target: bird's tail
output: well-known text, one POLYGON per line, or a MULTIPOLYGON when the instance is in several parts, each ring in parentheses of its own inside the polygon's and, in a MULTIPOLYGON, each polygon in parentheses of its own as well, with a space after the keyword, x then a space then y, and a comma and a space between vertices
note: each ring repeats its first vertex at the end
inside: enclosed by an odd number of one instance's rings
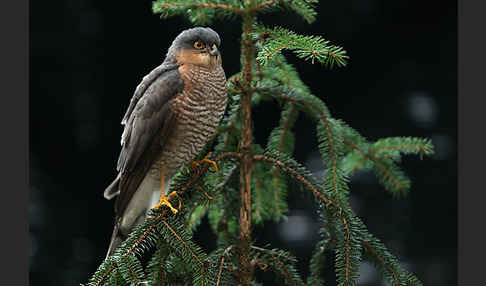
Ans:
MULTIPOLYGON (((158 181, 147 179, 149 180, 144 180, 134 193, 124 210, 117 210, 117 206, 115 204, 115 210, 116 216, 115 223, 110 243, 108 248, 107 257, 113 254, 116 250, 128 236, 131 231, 138 225, 144 221, 148 211, 159 201, 160 193, 156 186, 158 181), (157 199, 156 203, 152 203, 152 198, 155 192, 157 195, 157 199)), ((120 190, 119 186, 120 182, 120 175, 118 175, 116 179, 107 187, 104 194, 105 198, 110 199, 119 194, 120 190)), ((130 181, 128 184, 130 187, 130 181)))
POLYGON ((119 194, 119 190, 120 174, 118 174, 115 180, 105 189, 104 193, 104 197, 109 200, 118 195, 119 194))
POLYGON ((123 241, 123 239, 121 235, 120 228, 121 222, 121 218, 118 218, 115 224, 112 235, 111 239, 105 259, 112 255, 114 251, 123 241))
MULTIPOLYGON (((112 254, 113 254, 114 250, 120 245, 123 240, 121 236, 120 229, 121 221, 121 217, 117 217, 111 238, 107 253, 106 258, 112 254)), ((104 193, 104 197, 109 200, 118 195, 119 194, 119 190, 120 174, 118 174, 114 181, 105 189, 104 193)))
POLYGON ((114 253, 117 248, 125 241, 130 233, 135 227, 143 222, 146 216, 145 211, 143 211, 133 220, 127 219, 122 216, 117 216, 117 217, 111 238, 107 253, 106 258, 114 253))

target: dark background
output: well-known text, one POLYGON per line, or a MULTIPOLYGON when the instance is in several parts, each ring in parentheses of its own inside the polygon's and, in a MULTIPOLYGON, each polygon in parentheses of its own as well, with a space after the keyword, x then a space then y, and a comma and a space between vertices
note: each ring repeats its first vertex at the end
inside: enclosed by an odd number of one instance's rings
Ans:
MULTIPOLYGON (((29 227, 31 236, 30 267, 30 285, 75 285, 86 282, 105 256, 113 225, 113 202, 102 198, 102 192, 114 177, 122 129, 120 122, 135 88, 143 76, 162 61, 173 38, 190 24, 182 18, 163 20, 152 14, 150 1, 120 2, 83 0, 30 2, 30 182, 29 227)), ((353 0, 349 1, 320 1, 318 21, 309 26, 291 13, 261 17, 267 23, 279 23, 300 33, 320 35, 346 49, 350 57, 348 67, 330 71, 319 65, 314 65, 289 57, 313 92, 325 101, 334 117, 342 119, 369 139, 393 136, 417 136, 432 138, 437 154, 430 158, 405 157, 402 166, 412 180, 412 190, 408 199, 396 200, 384 191, 372 174, 360 173, 351 178, 351 204, 373 234, 380 238, 408 269, 412 271, 427 285, 456 285, 457 273, 456 145, 457 53, 456 2, 404 1, 353 0)), ((291 196, 289 220, 277 225, 266 223, 264 229, 257 229, 255 234, 260 246, 269 241, 273 246, 289 249, 301 259, 301 270, 304 275, 316 238, 316 221, 311 201, 297 194, 291 196)), ((310 120, 302 116, 297 123, 297 148, 295 157, 318 176, 323 168, 317 157, 315 133, 310 120)), ((223 64, 228 77, 239 70, 239 22, 223 21, 211 25, 222 37, 223 64)), ((256 142, 262 143, 277 122, 279 113, 274 105, 266 104, 255 109, 256 142)), ((359 285, 381 285, 378 274, 369 263, 363 263, 359 285)), ((203 223, 196 239, 211 248, 211 237, 203 223)), ((330 270, 326 276, 330 286, 334 277, 330 270)))

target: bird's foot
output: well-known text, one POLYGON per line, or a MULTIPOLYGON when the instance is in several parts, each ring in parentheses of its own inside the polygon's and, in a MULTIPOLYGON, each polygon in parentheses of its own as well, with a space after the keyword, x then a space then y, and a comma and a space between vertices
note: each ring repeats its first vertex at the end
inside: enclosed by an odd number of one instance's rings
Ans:
POLYGON ((211 157, 211 152, 210 152, 201 160, 197 161, 193 161, 190 163, 191 167, 193 170, 197 169, 200 164, 203 163, 207 163, 211 164, 214 170, 214 172, 218 172, 218 170, 217 163, 214 161, 209 159, 210 155, 211 157))
MULTIPOLYGON (((154 205, 153 209, 158 209, 164 205, 170 208, 170 210, 174 213, 172 214, 177 214, 178 212, 178 210, 172 206, 172 204, 168 201, 175 196, 177 196, 177 192, 176 191, 172 191, 168 196, 165 196, 162 192, 159 203, 155 206, 154 205)), ((179 200, 179 209, 181 204, 179 200)))

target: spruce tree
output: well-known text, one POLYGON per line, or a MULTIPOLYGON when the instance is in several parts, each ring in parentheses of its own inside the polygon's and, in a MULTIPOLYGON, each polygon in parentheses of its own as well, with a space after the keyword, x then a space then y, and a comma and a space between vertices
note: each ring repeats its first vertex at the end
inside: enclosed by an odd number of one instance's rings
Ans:
POLYGON ((337 285, 356 285, 360 263, 364 260, 372 261, 389 285, 421 285, 420 281, 411 273, 404 269, 381 241, 370 233, 365 225, 350 207, 348 179, 357 170, 373 170, 383 187, 397 197, 406 195, 412 184, 399 165, 402 156, 412 154, 421 156, 433 154, 433 147, 429 139, 405 137, 384 138, 371 142, 343 121, 333 117, 323 101, 304 84, 293 66, 288 63, 281 51, 288 50, 303 60, 330 68, 338 68, 346 65, 348 58, 345 50, 318 36, 300 35, 288 29, 263 26, 256 16, 285 9, 296 13, 309 23, 315 21, 317 0, 158 0, 153 3, 153 12, 164 18, 180 15, 187 17, 193 25, 208 25, 215 19, 242 18, 241 51, 241 71, 228 78, 227 86, 229 105, 214 142, 210 146, 213 156, 219 167, 219 172, 211 172, 210 165, 203 165, 198 168, 183 167, 177 174, 171 188, 180 195, 181 211, 175 215, 164 207, 156 211, 132 232, 118 250, 104 261, 86 285, 259 285, 254 274, 257 269, 272 270, 281 285, 325 285, 321 272, 333 262, 325 260, 325 253, 333 253, 337 285), (317 215, 321 221, 320 238, 309 265, 310 274, 305 282, 296 270, 296 258, 288 251, 255 245, 252 239, 252 225, 259 225, 266 221, 281 221, 288 209, 286 198, 288 193, 297 190, 289 187, 291 180, 301 186, 298 190, 312 195, 318 207, 317 215), (322 178, 316 178, 292 157, 296 140, 293 129, 298 114, 303 114, 315 125, 321 158, 327 168, 322 178), (253 142, 253 127, 258 128, 258 122, 252 122, 252 108, 264 101, 275 101, 282 110, 279 125, 272 131, 264 147, 253 142), (194 241, 192 235, 204 216, 208 216, 212 230, 217 236, 217 249, 207 254, 194 241))

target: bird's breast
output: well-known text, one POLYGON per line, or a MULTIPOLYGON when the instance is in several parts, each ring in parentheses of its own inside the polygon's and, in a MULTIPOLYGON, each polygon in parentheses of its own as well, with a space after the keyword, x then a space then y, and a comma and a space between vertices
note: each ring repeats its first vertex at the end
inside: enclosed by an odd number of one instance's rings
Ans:
POLYGON ((199 68, 192 71, 192 74, 185 74, 185 87, 181 94, 170 101, 172 111, 176 114, 177 119, 171 136, 165 144, 162 153, 156 163, 157 167, 164 166, 169 177, 173 175, 179 168, 193 160, 197 154, 201 151, 214 134, 219 123, 224 113, 227 101, 226 88, 226 79, 222 68, 211 70, 199 68))

